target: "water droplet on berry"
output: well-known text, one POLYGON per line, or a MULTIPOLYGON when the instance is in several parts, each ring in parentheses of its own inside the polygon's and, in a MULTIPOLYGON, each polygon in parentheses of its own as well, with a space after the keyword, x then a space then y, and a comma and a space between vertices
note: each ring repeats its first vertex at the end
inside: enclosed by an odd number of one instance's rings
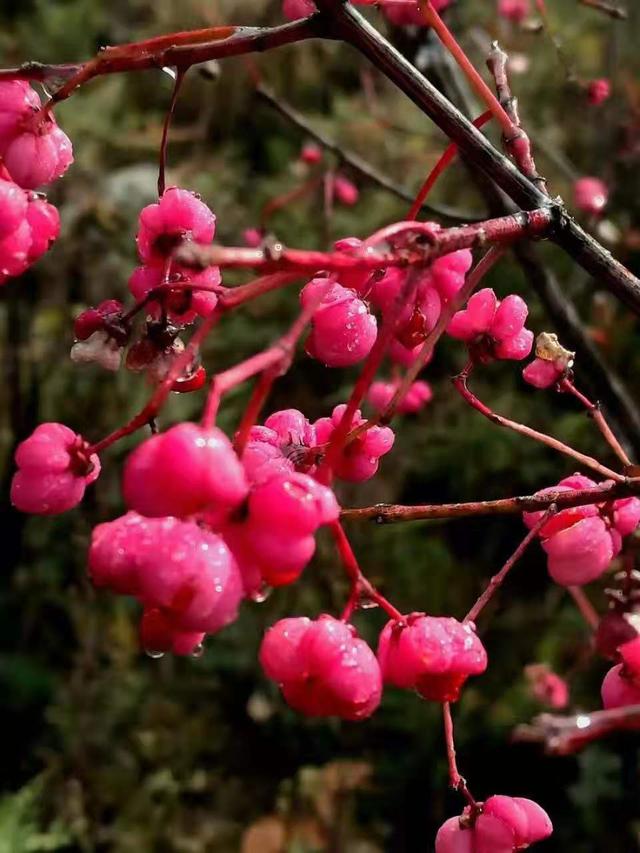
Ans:
POLYGON ((152 659, 160 659, 164 656, 165 652, 156 650, 149 649, 145 649, 146 655, 152 659))
POLYGON ((273 589, 264 582, 257 590, 251 593, 249 597, 253 602, 258 603, 262 603, 267 600, 270 595, 273 589))
POLYGON ((204 643, 198 643, 191 652, 190 656, 193 658, 201 658, 204 653, 204 643))

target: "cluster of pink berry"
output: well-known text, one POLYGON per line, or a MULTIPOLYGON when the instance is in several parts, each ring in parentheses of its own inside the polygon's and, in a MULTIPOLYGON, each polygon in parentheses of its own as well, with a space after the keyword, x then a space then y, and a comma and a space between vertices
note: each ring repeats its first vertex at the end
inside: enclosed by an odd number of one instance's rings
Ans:
POLYGON ((531 351, 534 337, 533 332, 524 327, 528 313, 528 308, 522 297, 512 294, 500 302, 492 289, 486 288, 472 295, 465 308, 456 313, 447 327, 448 334, 467 343, 470 355, 473 361, 483 363, 496 359, 509 359, 520 360, 528 356, 531 351))
MULTIPOLYGON (((150 204, 141 211, 136 241, 141 264, 129 278, 129 288, 138 305, 146 309, 147 321, 141 337, 129 347, 125 363, 128 369, 139 372, 145 371, 151 382, 158 382, 165 378, 175 359, 185 348, 179 335, 181 328, 199 318, 209 317, 216 308, 221 280, 219 267, 209 266, 202 270, 195 270, 176 263, 172 258, 176 249, 189 242, 208 246, 214 239, 216 218, 212 211, 193 192, 175 187, 167 189, 157 203, 150 204)), ((79 363, 97 363, 106 369, 117 370, 120 365, 123 348, 129 344, 131 334, 130 317, 124 314, 123 305, 116 300, 109 300, 83 312, 75 321, 76 342, 71 351, 72 360, 79 363)), ((204 368, 195 360, 175 382, 174 391, 190 391, 202 387, 206 378, 204 368)))
POLYGON ((73 160, 71 143, 50 114, 42 107, 38 96, 28 83, 21 81, 0 82, 0 284, 15 276, 20 275, 33 263, 46 252, 59 233, 60 223, 57 209, 35 190, 61 177, 73 160))
MULTIPOLYGON (((591 582, 603 574, 620 551, 623 537, 627 536, 635 530, 640 522, 640 498, 630 497, 600 504, 588 504, 562 510, 549 519, 539 531, 542 546, 547 554, 549 575, 558 583, 564 586, 582 585, 591 582)), ((557 491, 561 492, 597 488, 597 482, 577 473, 560 481, 557 486, 541 490, 537 494, 542 495, 557 491)), ((544 513, 532 512, 523 514, 524 523, 532 529, 544 513)))
POLYGON ((347 720, 360 720, 371 716, 380 703, 383 683, 406 689, 415 689, 424 698, 436 702, 456 701, 463 684, 469 676, 482 673, 487 665, 486 653, 471 624, 444 617, 434 617, 415 612, 401 621, 391 620, 381 633, 377 655, 357 635, 354 626, 324 614, 314 621, 304 617, 282 619, 266 633, 261 647, 260 660, 267 676, 278 683, 287 702, 295 709, 312 716, 337 716, 347 720))
POLYGON ((482 803, 466 807, 461 817, 454 817, 445 822, 437 834, 435 849, 436 853, 515 853, 549 837, 552 833, 553 827, 548 815, 538 804, 527 798, 494 795, 482 803))

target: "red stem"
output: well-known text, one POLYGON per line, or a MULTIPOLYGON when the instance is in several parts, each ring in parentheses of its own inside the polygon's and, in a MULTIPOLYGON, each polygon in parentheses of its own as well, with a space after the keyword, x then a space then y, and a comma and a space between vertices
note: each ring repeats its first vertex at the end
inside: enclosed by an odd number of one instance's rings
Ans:
POLYGON ((571 586, 567 588, 575 602, 582 616, 589 627, 594 631, 598 628, 600 618, 597 612, 589 600, 586 594, 582 588, 578 586, 571 586))
POLYGON ((482 611, 497 591, 512 568, 521 557, 547 521, 549 517, 557 512, 557 508, 553 503, 530 530, 511 556, 497 574, 492 577, 487 586, 465 617, 464 622, 475 622, 482 611))
POLYGON ((598 404, 591 401, 581 392, 576 388, 572 381, 564 377, 559 384, 560 389, 572 394, 584 407, 595 422, 602 434, 604 438, 620 461, 627 467, 632 465, 631 461, 607 422, 598 404))
MULTIPOLYGON (((458 147, 455 143, 451 143, 445 150, 434 166, 421 187, 407 215, 407 220, 414 220, 420 211, 429 193, 435 184, 438 178, 446 169, 458 154, 458 147)), ((490 120, 494 115, 489 109, 472 122, 475 127, 480 128, 490 120)))
POLYGON ((453 722, 451 712, 451 707, 449 702, 442 703, 446 751, 449 771, 449 780, 451 788, 459 792, 463 795, 471 809, 472 813, 472 818, 479 810, 479 806, 469 790, 467 786, 466 781, 460 774, 457 765, 453 722))
POLYGON ((466 402, 490 421, 496 424, 533 439, 548 447, 572 458, 603 476, 624 483, 624 476, 603 465, 593 458, 576 450, 568 445, 555 438, 497 414, 475 396, 467 386, 467 379, 472 365, 470 363, 464 371, 453 379, 453 385, 466 402))
POLYGON ((336 521, 329 525, 341 559, 342 563, 351 585, 351 593, 346 607, 341 618, 346 621, 361 598, 366 597, 377 604, 393 619, 399 622, 404 622, 404 617, 368 580, 362 572, 347 536, 340 522, 336 521))

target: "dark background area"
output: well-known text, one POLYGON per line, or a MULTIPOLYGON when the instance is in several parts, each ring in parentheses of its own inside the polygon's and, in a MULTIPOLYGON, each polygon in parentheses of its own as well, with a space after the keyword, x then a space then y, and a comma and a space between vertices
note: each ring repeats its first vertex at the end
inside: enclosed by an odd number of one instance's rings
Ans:
MULTIPOLYGON (((308 721, 290 711, 260 670, 255 656, 263 629, 283 615, 339 611, 347 589, 330 538, 320 535, 317 556, 296 586, 273 593, 263 604, 246 603, 236 623, 209 641, 201 658, 149 660, 138 648, 136 605, 92 590, 85 574, 86 549, 92 525, 122 513, 118 472, 132 440, 105 453, 103 474, 80 508, 56 519, 26 518, 2 503, 2 579, 0 583, 0 853, 54 850, 174 853, 331 850, 358 853, 431 850, 438 825, 462 806, 448 791, 439 709, 401 691, 387 690, 379 713, 362 725, 308 721)), ((154 199, 157 151, 172 80, 159 71, 96 80, 59 108, 58 119, 74 142, 77 162, 50 194, 62 213, 60 242, 31 272, 3 287, 0 302, 4 347, 0 392, 0 444, 6 500, 15 445, 43 420, 60 420, 96 440, 136 411, 149 393, 142 377, 74 367, 69 360, 73 317, 86 305, 127 295, 126 281, 136 262, 134 238, 138 210, 154 199)), ((513 728, 542 710, 528 692, 523 666, 543 661, 570 681, 572 710, 599 708, 599 686, 607 665, 592 654, 586 628, 567 593, 548 580, 542 550, 533 546, 478 625, 491 659, 488 674, 469 683, 455 712, 460 767, 478 798, 500 793, 533 797, 551 813, 556 833, 539 851, 627 853, 640 848, 637 736, 618 736, 566 758, 545 757, 537 746, 510 743, 513 728)), ((611 203, 599 231, 619 257, 638 272, 640 116, 637 9, 622 26, 572 0, 548 1, 554 27, 580 79, 611 76, 614 96, 598 110, 587 107, 578 86, 569 83, 548 36, 534 28, 517 31, 496 19, 494 2, 458 0, 447 16, 478 68, 493 37, 529 66, 512 81, 553 193, 569 198, 576 175, 600 175, 611 186, 611 203)), ((445 340, 425 375, 434 388, 434 401, 421 415, 398 420, 396 446, 372 482, 339 490, 344 507, 378 502, 448 502, 529 493, 574 471, 571 462, 483 420, 456 397, 448 379, 464 363, 461 345, 445 340)), ((254 96, 244 61, 231 59, 215 82, 192 69, 178 103, 169 151, 169 182, 198 190, 218 215, 218 241, 239 245, 243 229, 256 224, 263 204, 305 179, 297 159, 304 136, 254 96)), ((263 79, 321 129, 415 191, 447 143, 440 132, 346 46, 311 42, 258 57, 263 79), (363 74, 374 94, 363 95, 363 74)), ((520 541, 524 527, 516 517, 387 526, 351 522, 349 532, 364 569, 400 609, 463 616, 485 583, 520 541)), ((99 46, 219 23, 267 24, 281 19, 277 5, 259 2, 40 0, 5 3, 0 14, 0 51, 3 66, 28 60, 71 61, 93 55, 99 46)), ((488 366, 473 386, 496 410, 550 432, 609 462, 595 428, 570 399, 526 387, 514 362, 488 366)), ((551 246, 540 252, 578 308, 588 333, 636 396, 639 361, 637 322, 551 246)), ((270 227, 291 246, 325 246, 342 235, 363 235, 406 214, 406 204, 359 178, 360 202, 323 220, 318 197, 298 200, 274 216, 270 227)), ((296 294, 291 290, 264 297, 223 320, 206 347, 205 363, 213 372, 257 351, 279 335, 296 312, 296 294)), ((299 407, 313 420, 345 399, 356 372, 326 370, 302 355, 276 387, 269 408, 299 407)), ((535 332, 555 328, 509 255, 487 280, 501 296, 517 291, 528 298, 535 332)), ((432 200, 470 211, 483 210, 483 201, 459 163, 439 182, 432 200)), ((441 53, 428 34, 389 32, 433 72, 441 53)), ((198 393, 169 401, 160 426, 198 415, 203 397, 198 393)), ((244 388, 224 399, 222 425, 233 430, 250 389, 244 388)), ((362 634, 374 642, 384 617, 367 609, 355 617, 362 634)), ((605 579, 588 593, 602 609, 605 579)), ((577 383, 588 382, 577 359, 577 383)))

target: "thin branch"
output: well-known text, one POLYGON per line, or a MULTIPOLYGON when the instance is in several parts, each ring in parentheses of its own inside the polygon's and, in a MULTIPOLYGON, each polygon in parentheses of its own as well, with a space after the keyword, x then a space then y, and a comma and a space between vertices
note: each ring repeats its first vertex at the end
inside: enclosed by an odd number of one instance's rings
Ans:
POLYGON ((565 377, 560 383, 560 389, 572 394, 585 408, 598 427, 604 438, 607 443, 624 466, 628 467, 633 464, 607 422, 598 404, 594 403, 590 400, 576 388, 572 381, 565 377))
POLYGON ((587 712, 569 716, 564 716, 546 713, 538 715, 530 724, 517 726, 512 739, 516 742, 531 742, 543 745, 546 753, 553 755, 568 755, 578 752, 587 745, 612 733, 627 730, 637 730, 640 720, 640 705, 632 705, 613 709, 587 712))
POLYGON ((594 458, 584 454, 555 438, 525 425, 502 416, 493 411, 470 391, 467 384, 468 371, 465 370, 453 379, 454 386, 466 402, 486 418, 497 425, 533 439, 555 450, 576 460, 582 465, 590 468, 606 478, 610 478, 619 482, 625 480, 624 476, 603 465, 594 458))
POLYGON ((378 523, 391 523, 421 520, 450 519, 476 517, 491 515, 511 515, 544 510, 554 503, 560 510, 573 507, 606 502, 620 498, 640 495, 640 478, 635 477, 619 482, 606 482, 595 488, 568 491, 546 490, 544 494, 525 495, 492 500, 458 503, 417 505, 381 504, 360 508, 342 509, 342 518, 346 520, 372 520, 378 523))
MULTIPOLYGON (((335 141, 309 123, 305 116, 280 97, 267 85, 261 82, 256 87, 256 94, 264 101, 272 107, 290 123, 327 150, 334 154, 340 162, 348 166, 354 173, 376 185, 403 201, 411 203, 414 197, 411 191, 395 183, 388 177, 358 155, 344 148, 335 141)), ((454 222, 475 222, 481 220, 483 216, 457 210, 443 205, 423 204, 419 207, 423 212, 454 222)), ((415 219, 415 215, 408 218, 415 219)))
POLYGON ((551 504, 525 536, 514 552, 497 574, 490 579, 489 583, 465 617, 464 622, 474 622, 502 584, 510 571, 539 533, 541 529, 551 516, 557 512, 556 504, 551 504))
POLYGON ((213 264, 223 268, 250 268, 264 273, 285 272, 313 273, 322 270, 336 272, 357 270, 361 271, 383 269, 390 267, 426 266, 438 257, 463 248, 481 248, 493 244, 508 244, 525 237, 539 237, 550 233, 553 223, 553 214, 547 206, 536 210, 518 212, 508 216, 441 230, 436 233, 424 223, 401 222, 386 228, 385 234, 392 237, 401 232, 407 233, 414 232, 421 238, 419 245, 412 244, 408 249, 377 254, 367 251, 360 255, 354 252, 324 252, 286 248, 280 241, 263 248, 204 246, 194 243, 187 244, 176 253, 176 261, 185 265, 203 268, 213 264))
POLYGON ((618 5, 601 0, 577 0, 582 5, 591 8, 615 19, 622 20, 628 19, 628 13, 626 9, 618 5))

